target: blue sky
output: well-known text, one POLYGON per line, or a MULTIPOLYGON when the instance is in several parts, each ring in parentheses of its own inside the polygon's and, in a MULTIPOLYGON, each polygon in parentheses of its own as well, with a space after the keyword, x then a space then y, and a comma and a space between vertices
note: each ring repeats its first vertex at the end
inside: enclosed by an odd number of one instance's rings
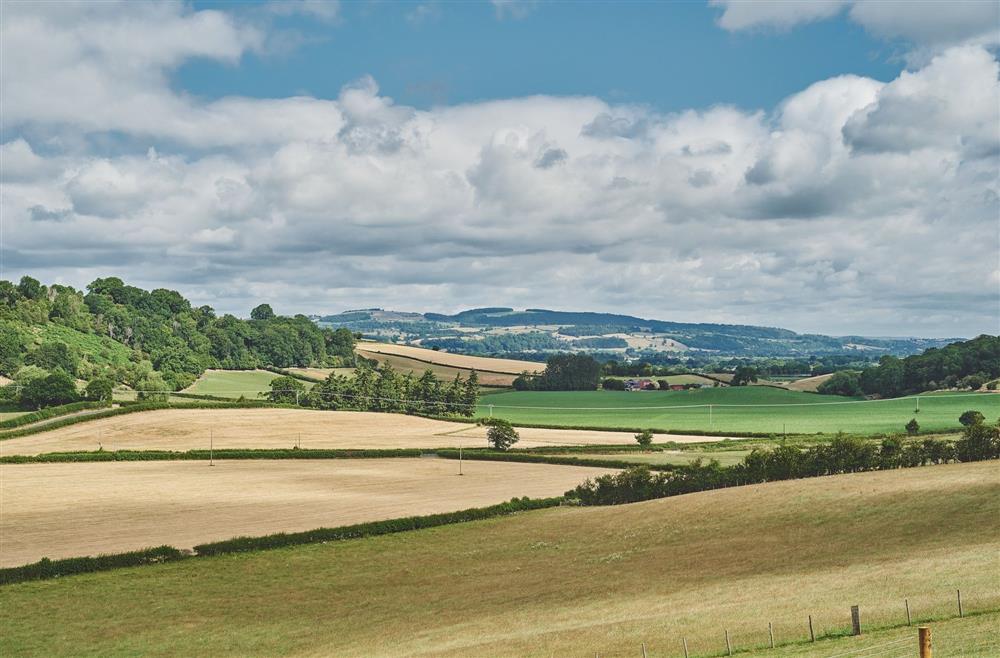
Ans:
POLYGON ((545 2, 413 3, 289 0, 253 3, 107 2, 3 2, 0 38, 0 279, 23 276, 80 287, 99 277, 117 276, 143 287, 177 289, 195 302, 240 315, 264 301, 281 313, 328 313, 364 307, 447 312, 485 305, 617 312, 666 320, 767 325, 814 333, 950 337, 1000 332, 1000 4, 992 0, 785 0, 622 3, 545 2))
MULTIPOLYGON (((273 24, 285 34, 267 53, 246 55, 238 66, 206 60, 190 61, 174 77, 177 88, 208 98, 232 95, 275 98, 301 94, 336 99, 342 86, 367 74, 378 80, 382 92, 401 103, 418 107, 544 94, 596 96, 612 102, 645 104, 666 112, 723 103, 765 110, 816 80, 849 73, 890 81, 903 69, 902 42, 878 39, 844 15, 792 29, 763 28, 735 33, 720 29, 716 22, 723 9, 700 2, 637 2, 541 3, 522 17, 499 17, 490 3, 342 3, 336 21, 320 22, 310 15, 278 16, 273 24)), ((235 10, 251 19, 262 7, 248 4, 235 10)), ((234 9, 232 3, 198 3, 194 6, 234 9)))

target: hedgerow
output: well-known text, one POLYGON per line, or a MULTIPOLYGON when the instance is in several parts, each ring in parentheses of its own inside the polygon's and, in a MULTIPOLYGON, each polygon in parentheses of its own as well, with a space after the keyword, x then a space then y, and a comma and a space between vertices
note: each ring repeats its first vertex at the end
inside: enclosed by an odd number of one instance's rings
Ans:
POLYGON ((289 546, 375 536, 509 515, 518 512, 558 506, 565 500, 561 497, 540 499, 514 498, 507 502, 491 506, 430 515, 416 516, 330 528, 322 528, 296 533, 280 533, 257 537, 242 537, 195 546, 194 549, 199 557, 213 555, 279 548, 289 546))
POLYGON ((79 557, 55 560, 44 558, 34 563, 17 567, 0 568, 0 585, 108 570, 117 568, 160 563, 184 559, 190 556, 176 548, 165 545, 158 547, 124 553, 101 555, 94 557, 79 557))
MULTIPOLYGON (((462 459, 527 463, 542 463, 547 464, 615 468, 629 468, 636 465, 632 462, 612 459, 583 459, 575 457, 568 457, 536 454, 493 451, 467 450, 461 453, 462 459)), ((452 449, 434 451, 440 457, 450 459, 459 459, 459 451, 452 449)), ((675 465, 667 464, 650 465, 651 470, 657 470, 668 471, 673 469, 675 465)))
POLYGON ((290 449, 234 449, 177 451, 157 450, 132 450, 49 453, 34 455, 9 455, 0 457, 0 464, 53 463, 129 461, 161 461, 206 460, 212 458, 222 460, 243 460, 316 459, 361 459, 384 458, 407 458, 420 457, 424 451, 417 449, 290 449))
POLYGON ((60 416, 84 410, 105 407, 109 406, 107 402, 85 401, 49 407, 19 416, 0 422, 0 429, 14 428, 60 416))

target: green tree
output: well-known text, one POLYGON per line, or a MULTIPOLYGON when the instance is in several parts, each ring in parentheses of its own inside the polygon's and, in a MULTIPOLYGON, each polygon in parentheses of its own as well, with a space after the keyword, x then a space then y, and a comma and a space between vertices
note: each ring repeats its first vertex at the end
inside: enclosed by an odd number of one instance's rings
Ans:
POLYGON ((817 387, 817 392, 821 394, 847 396, 852 397, 861 395, 863 392, 860 385, 860 374, 855 371, 838 371, 817 387))
POLYGON ((59 370, 42 377, 33 379, 21 389, 20 403, 23 407, 37 409, 44 407, 70 403, 78 400, 79 396, 73 378, 65 372, 59 370))
POLYGON ((0 321, 0 373, 7 375, 13 375, 24 363, 24 357, 29 340, 28 335, 17 325, 13 323, 0 321))
POLYGON ((983 423, 978 423, 966 427, 961 438, 955 442, 955 453, 958 460, 965 462, 1000 458, 1000 427, 987 425, 983 423))
POLYGON ((749 366, 745 366, 741 365, 736 368, 732 379, 730 383, 733 386, 743 386, 758 381, 758 374, 756 368, 749 366))
POLYGON ((152 402, 165 402, 169 400, 170 389, 160 374, 154 371, 148 371, 137 379, 135 383, 135 388, 137 392, 137 399, 152 402))
POLYGON ((464 383, 463 388, 460 411, 462 415, 469 417, 473 416, 477 408, 479 399, 479 383, 477 371, 472 370, 464 383))
POLYGON ((652 444, 653 436, 652 432, 649 430, 644 430, 634 436, 635 439, 638 444, 643 447, 648 447, 652 444))
POLYGON ((270 320, 275 318, 275 314, 271 306, 265 303, 259 305, 252 310, 250 315, 251 319, 258 320, 270 320))
POLYGON ((29 276, 25 276, 20 279, 17 289, 21 297, 28 300, 40 300, 46 295, 46 288, 37 280, 29 276))
POLYGON ((113 395, 114 383, 111 378, 104 375, 99 375, 89 381, 85 389, 85 394, 88 399, 98 401, 110 401, 113 395))
POLYGON ((964 411, 959 418, 959 421, 963 426, 968 427, 974 425, 983 423, 985 421, 985 417, 981 412, 973 410, 964 411))
POLYGON ((80 362, 80 357, 77 351, 64 342, 48 341, 41 344, 33 351, 28 354, 27 361, 33 364, 48 370, 60 369, 71 375, 76 375, 80 362))
POLYGON ((301 381, 289 376, 280 376, 271 380, 270 385, 270 390, 266 395, 271 402, 287 404, 298 404, 304 396, 305 390, 305 386, 301 381))
POLYGON ((488 444, 494 449, 504 451, 508 450, 513 444, 517 443, 519 439, 519 435, 510 422, 503 419, 492 418, 484 422, 488 427, 487 436, 488 444))
POLYGON ((905 425, 905 429, 909 435, 915 435, 919 433, 919 424, 915 418, 914 418, 905 425))

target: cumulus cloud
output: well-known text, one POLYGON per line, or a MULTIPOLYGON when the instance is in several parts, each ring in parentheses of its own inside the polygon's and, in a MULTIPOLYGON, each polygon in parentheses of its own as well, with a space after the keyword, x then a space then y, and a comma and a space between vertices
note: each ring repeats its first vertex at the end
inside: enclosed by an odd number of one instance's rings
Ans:
POLYGON ((357 305, 446 310, 488 304, 620 311, 675 320, 749 322, 823 332, 960 335, 996 330, 998 226, 997 61, 979 44, 951 48, 888 83, 849 75, 818 81, 766 113, 725 106, 667 114, 592 98, 539 96, 419 109, 397 104, 368 76, 344 87, 335 99, 296 98, 201 101, 170 89, 168 71, 189 56, 234 61, 258 43, 261 35, 222 13, 130 2, 111 12, 70 4, 74 17, 28 8, 7 13, 2 48, 29 64, 51 107, 35 112, 36 97, 19 71, 4 79, 6 143, 0 145, 5 277, 26 274, 81 286, 97 276, 118 275, 142 285, 178 287, 199 302, 242 313, 265 297, 281 312, 324 312, 357 305), (130 20, 141 35, 158 23, 210 27, 224 42, 200 46, 176 28, 158 36, 166 53, 142 55, 143 46, 122 41, 118 47, 140 54, 125 76, 111 46, 96 47, 69 27, 76 20, 108 35, 130 20), (72 61, 93 86, 47 87, 72 61))

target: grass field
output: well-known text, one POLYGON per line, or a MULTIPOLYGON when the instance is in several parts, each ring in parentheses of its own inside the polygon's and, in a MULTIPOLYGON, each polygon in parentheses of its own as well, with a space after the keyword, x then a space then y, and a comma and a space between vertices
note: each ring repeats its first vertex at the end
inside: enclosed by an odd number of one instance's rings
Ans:
MULTIPOLYGON (((961 588, 967 613, 1000 607, 1000 474, 995 463, 972 463, 847 475, 727 489, 609 508, 561 508, 390 536, 204 559, 0 587, 0 654, 33 656, 96 655, 513 656, 639 656, 642 641, 652 656, 681 656, 681 638, 687 638, 692 656, 724 653, 723 629, 728 629, 737 650, 766 644, 769 620, 779 643, 806 639, 806 615, 812 615, 818 636, 848 628, 850 604, 860 605, 866 628, 904 623, 903 599, 908 597, 915 619, 954 614, 954 589, 961 588)), ((842 641, 821 641, 807 654, 798 647, 786 655, 835 655, 842 641)), ((980 633, 958 630, 956 643, 983 643, 980 633)), ((978 655, 953 646, 937 655, 978 655)), ((978 621, 947 622, 948 629, 978 621)))
POLYGON ((679 391, 622 392, 610 391, 567 392, 511 392, 492 395, 480 402, 480 414, 487 415, 492 404, 494 415, 514 422, 557 426, 618 427, 647 427, 663 430, 741 432, 834 433, 840 431, 860 433, 903 432, 906 422, 915 417, 923 430, 941 430, 959 427, 957 419, 967 409, 979 410, 989 419, 1000 417, 1000 394, 937 394, 920 396, 919 413, 914 413, 917 403, 912 399, 857 402, 850 398, 818 395, 766 387, 749 386, 679 391))
MULTIPOLYGON (((210 443, 219 449, 254 448, 290 448, 297 445, 305 449, 328 448, 401 448, 486 447, 486 429, 467 422, 452 422, 398 414, 343 411, 323 411, 299 409, 258 408, 254 409, 163 409, 97 419, 27 436, 0 441, 0 455, 35 454, 50 452, 108 450, 176 450, 209 449, 210 443)), ((606 445, 634 443, 633 434, 624 432, 522 428, 518 447, 573 445, 606 445)), ((656 435, 655 442, 695 442, 716 441, 717 437, 656 435)))
POLYGON ((475 369, 482 372, 503 373, 517 375, 524 371, 533 372, 542 372, 545 367, 545 363, 464 355, 409 346, 385 343, 365 342, 359 342, 356 346, 356 352, 363 353, 393 355, 405 357, 439 365, 463 369, 475 369))
POLYGON ((0 566, 13 566, 39 560, 133 550, 165 544, 182 548, 243 535, 259 535, 450 511, 499 503, 516 496, 545 497, 559 495, 588 478, 610 471, 592 468, 477 461, 463 464, 463 477, 457 475, 458 462, 440 459, 400 459, 216 461, 213 468, 206 462, 175 461, 73 464, 0 465, 0 497, 4 502, 0 528, 0 566))
POLYGON ((316 379, 325 379, 331 374, 336 373, 340 375, 353 376, 354 368, 304 368, 285 368, 288 372, 316 379))
MULTIPOLYGON (((269 383, 279 375, 272 372, 263 370, 240 371, 226 370, 209 370, 205 371, 194 383, 182 392, 188 393, 233 398, 245 397, 249 399, 256 399, 259 393, 270 391, 269 383)), ((304 387, 309 388, 311 384, 303 381, 304 387)))

